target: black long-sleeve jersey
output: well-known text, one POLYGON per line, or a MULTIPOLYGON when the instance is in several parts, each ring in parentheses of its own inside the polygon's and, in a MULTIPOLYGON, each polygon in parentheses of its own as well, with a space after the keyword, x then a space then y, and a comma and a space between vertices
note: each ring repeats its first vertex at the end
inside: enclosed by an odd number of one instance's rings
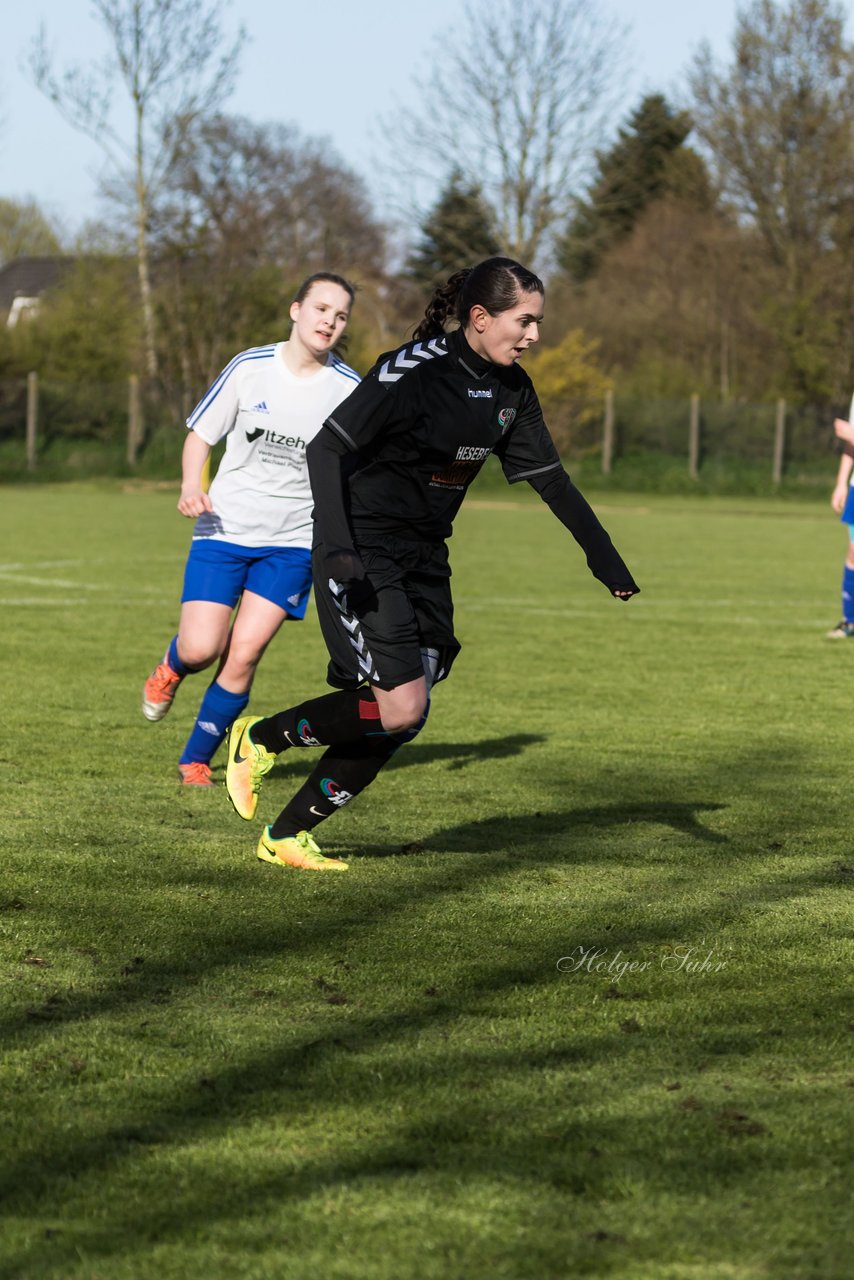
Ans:
POLYGON ((509 483, 528 480, 585 550, 592 573, 611 589, 635 593, 638 589, 603 527, 565 471, 547 428, 531 379, 518 365, 497 366, 472 351, 461 329, 427 341, 411 343, 380 356, 370 373, 334 411, 306 451, 315 505, 316 536, 329 554, 354 552, 360 541, 385 534, 411 541, 440 544, 451 535, 453 522, 467 490, 490 453, 497 454, 509 483))

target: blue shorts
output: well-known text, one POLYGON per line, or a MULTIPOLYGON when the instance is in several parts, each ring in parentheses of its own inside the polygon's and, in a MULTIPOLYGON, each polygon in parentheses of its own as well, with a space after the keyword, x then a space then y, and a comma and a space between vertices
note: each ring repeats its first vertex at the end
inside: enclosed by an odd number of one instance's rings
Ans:
POLYGON ((841 522, 847 524, 852 532, 852 539, 854 539, 854 529, 851 528, 854 526, 854 486, 850 486, 844 507, 840 517, 841 522))
POLYGON ((220 603, 233 608, 246 589, 280 606, 292 619, 302 619, 305 614, 312 584, 311 555, 309 549, 282 547, 248 547, 219 540, 198 538, 193 540, 186 565, 181 603, 199 600, 220 603))

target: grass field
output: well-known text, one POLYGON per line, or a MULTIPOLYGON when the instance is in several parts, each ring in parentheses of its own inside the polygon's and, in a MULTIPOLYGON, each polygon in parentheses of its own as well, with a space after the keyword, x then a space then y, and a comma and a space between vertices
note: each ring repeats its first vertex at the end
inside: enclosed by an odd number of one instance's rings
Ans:
MULTIPOLYGON (((822 639, 837 616, 844 533, 825 504, 610 496, 597 507, 644 589, 629 606, 610 601, 563 530, 526 491, 484 488, 459 518, 453 549, 461 654, 450 682, 437 689, 429 727, 361 799, 323 828, 322 848, 350 858, 347 877, 288 873, 257 863, 253 844, 315 756, 285 755, 265 783, 257 825, 240 822, 223 794, 180 790, 174 767, 204 683, 185 683, 170 717, 152 726, 139 714, 140 684, 174 630, 188 526, 174 512, 176 492, 105 484, 0 489, 0 595, 4 634, 0 924, 2 991, 0 1276, 37 1280, 566 1280, 840 1280, 851 1275, 850 1141, 852 1102, 850 688, 854 646, 822 639)), ((251 708, 266 713, 323 689, 324 659, 313 616, 281 635, 260 670, 251 708)))

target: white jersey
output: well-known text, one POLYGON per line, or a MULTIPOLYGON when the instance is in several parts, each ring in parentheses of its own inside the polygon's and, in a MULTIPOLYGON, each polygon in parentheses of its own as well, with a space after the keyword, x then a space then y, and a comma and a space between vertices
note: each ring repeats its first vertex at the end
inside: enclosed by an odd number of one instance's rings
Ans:
POLYGON ((306 446, 317 433, 327 416, 342 402, 361 378, 332 352, 317 372, 303 378, 292 373, 284 362, 284 341, 243 351, 228 364, 187 419, 187 426, 212 446, 226 438, 226 448, 209 491, 214 512, 201 514, 196 523, 193 538, 217 539, 251 547, 276 546, 311 548, 312 542, 312 497, 306 461, 306 446))

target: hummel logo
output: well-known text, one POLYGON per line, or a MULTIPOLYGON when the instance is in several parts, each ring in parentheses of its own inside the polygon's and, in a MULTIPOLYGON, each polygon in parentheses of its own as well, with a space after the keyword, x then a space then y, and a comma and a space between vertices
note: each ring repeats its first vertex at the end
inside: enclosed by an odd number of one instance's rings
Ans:
POLYGON ((468 388, 467 393, 469 398, 490 399, 494 398, 492 389, 478 389, 468 388))
POLYGON ((247 430, 246 433, 247 441, 251 443, 264 434, 264 429, 260 428, 252 431, 247 430))
POLYGON ((248 412, 257 413, 269 414, 270 411, 266 403, 266 401, 262 400, 252 407, 248 412))

